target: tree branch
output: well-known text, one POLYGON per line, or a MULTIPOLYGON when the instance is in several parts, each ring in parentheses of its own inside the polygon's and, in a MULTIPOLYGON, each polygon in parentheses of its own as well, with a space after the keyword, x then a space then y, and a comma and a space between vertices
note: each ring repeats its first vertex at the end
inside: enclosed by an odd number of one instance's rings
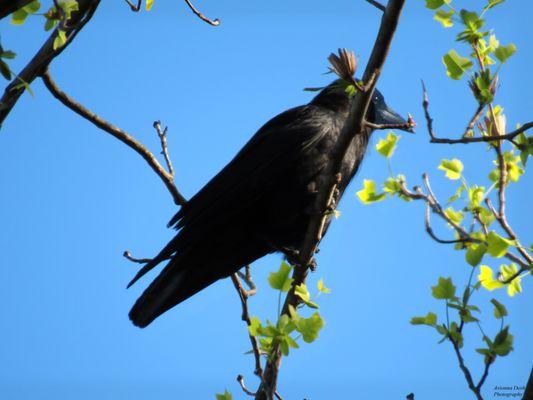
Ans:
MULTIPOLYGON (((247 281, 252 282, 253 288, 253 293, 247 292, 242 285, 237 273, 231 274, 231 279, 238 294, 241 301, 242 311, 242 320, 247 323, 248 328, 251 324, 251 321, 248 308, 248 299, 250 295, 255 294, 255 286, 251 280, 249 276, 249 265, 246 274, 248 276, 247 281)), ((261 365, 261 361, 260 357, 261 355, 257 338, 249 333, 248 332, 249 337, 252 347, 252 351, 254 355, 255 363, 255 367, 254 374, 258 376, 262 381, 263 377, 263 370, 261 365)))
POLYGON ((213 26, 216 26, 220 25, 220 19, 216 18, 212 20, 206 17, 200 12, 197 10, 190 0, 185 0, 186 3, 193 13, 199 18, 203 21, 213 26))
POLYGON ((369 3, 377 8, 383 12, 385 12, 386 8, 386 7, 377 1, 375 0, 365 0, 369 3))
MULTIPOLYGON (((427 126, 427 128, 431 143, 448 144, 464 144, 485 142, 500 142, 504 140, 512 141, 516 137, 522 133, 532 128, 533 128, 533 122, 526 123, 519 128, 509 133, 501 135, 499 134, 490 136, 470 137, 463 137, 459 139, 437 138, 433 129, 433 119, 429 112, 429 103, 427 91, 424 83, 422 80, 423 96, 423 103, 422 103, 427 126)), ((466 129, 465 133, 471 130, 483 112, 484 107, 480 106, 470 121, 466 129)))
MULTIPOLYGON (((341 177, 340 172, 342 163, 355 135, 360 134, 364 131, 364 120, 377 79, 381 72, 393 38, 405 0, 390 0, 383 15, 380 27, 373 50, 363 76, 363 81, 367 87, 364 92, 357 92, 351 107, 348 118, 340 134, 332 154, 332 158, 323 175, 323 181, 316 197, 314 207, 314 213, 311 217, 307 231, 299 253, 300 263, 294 267, 292 286, 285 299, 282 314, 286 314, 290 305, 294 306, 298 303, 298 299, 294 292, 294 288, 305 281, 313 256, 322 237, 323 231, 328 214, 327 210, 334 205, 336 188, 341 177)), ((256 400, 271 400, 276 390, 278 372, 282 356, 279 344, 276 343, 266 366, 262 381, 257 392, 256 400)))
POLYGON ((133 12, 139 12, 141 8, 142 0, 137 0, 137 2, 135 5, 132 1, 128 0, 125 0, 125 1, 133 12))
POLYGON ((29 84, 46 70, 51 62, 68 47, 75 37, 83 28, 87 22, 91 19, 101 0, 78 0, 78 10, 72 13, 68 26, 56 28, 51 35, 32 59, 10 84, 6 87, 3 95, 0 101, 0 127, 20 97, 25 90, 25 87, 20 85, 21 80, 29 84), (60 29, 64 31, 68 41, 61 47, 54 50, 54 41, 60 29))
POLYGON ((128 146, 142 157, 163 182, 172 196, 175 204, 180 205, 185 204, 186 200, 174 184, 174 176, 164 168, 153 154, 142 144, 131 135, 119 128, 103 119, 74 100, 61 90, 53 80, 47 69, 42 75, 43 82, 52 95, 68 108, 89 121, 99 128, 108 133, 128 146))
POLYGON ((4 18, 14 12, 18 10, 32 2, 34 0, 0 0, 0 20, 4 18))

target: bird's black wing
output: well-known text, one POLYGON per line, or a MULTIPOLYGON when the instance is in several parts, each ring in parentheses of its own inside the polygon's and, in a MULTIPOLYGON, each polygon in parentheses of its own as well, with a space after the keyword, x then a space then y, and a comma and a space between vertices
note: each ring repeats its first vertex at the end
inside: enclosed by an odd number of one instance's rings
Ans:
POLYGON ((241 219, 261 210, 254 210, 254 205, 259 199, 263 199, 281 180, 285 179, 308 151, 314 147, 326 133, 324 119, 329 117, 328 112, 315 105, 307 105, 290 109, 270 120, 256 133, 227 166, 226 166, 194 196, 189 200, 169 222, 169 226, 173 226, 180 231, 154 259, 140 270, 128 287, 159 263, 175 254, 183 251, 216 231, 223 233, 224 229, 219 229, 227 224, 233 224, 241 219))
POLYGON ((328 132, 324 130, 323 110, 312 104, 291 109, 279 115, 268 122, 257 132, 228 165, 224 168, 178 211, 168 224, 180 230, 178 237, 189 243, 189 236, 200 235, 213 224, 231 223, 232 219, 253 207, 257 199, 268 195, 269 190, 276 186, 280 179, 287 179, 286 174, 293 171, 293 166, 299 163, 302 157, 328 132))

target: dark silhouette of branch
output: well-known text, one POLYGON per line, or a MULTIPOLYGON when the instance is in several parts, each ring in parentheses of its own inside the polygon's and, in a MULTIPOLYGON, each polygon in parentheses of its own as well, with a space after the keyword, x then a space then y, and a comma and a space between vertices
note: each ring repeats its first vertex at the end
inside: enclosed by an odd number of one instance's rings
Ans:
POLYGON ((197 10, 190 0, 185 0, 186 3, 193 13, 199 18, 203 21, 213 26, 218 26, 220 23, 220 19, 216 18, 212 20, 206 17, 200 12, 197 10))
POLYGON ((137 2, 135 5, 132 1, 128 0, 125 0, 125 1, 133 12, 139 12, 141 8, 142 2, 142 0, 137 0, 137 2))
POLYGON ((123 257, 124 257, 130 261, 135 263, 144 264, 148 263, 149 262, 153 260, 149 258, 136 258, 132 256, 130 251, 127 250, 123 252, 123 257))
POLYGON ((42 75, 43 82, 52 95, 68 108, 89 121, 99 128, 108 133, 128 146, 142 157, 163 182, 172 196, 175 204, 180 205, 185 204, 186 200, 174 184, 174 175, 163 167, 154 155, 142 144, 131 135, 107 121, 78 103, 61 90, 53 80, 47 69, 42 75))
POLYGON ((532 368, 524 393, 522 400, 529 400, 533 398, 533 368, 532 368))
POLYGON ((78 0, 78 11, 73 12, 67 26, 59 25, 28 64, 6 88, 0 102, 0 127, 18 100, 25 90, 25 86, 19 84, 21 81, 30 84, 47 69, 52 60, 68 47, 75 37, 83 28, 87 22, 91 19, 101 0, 78 0), (66 43, 62 46, 54 50, 54 42, 60 30, 64 31, 67 39, 66 43))
POLYGON ((2 19, 14 12, 18 10, 32 2, 34 0, 0 0, 0 19, 2 19))
POLYGON ((416 126, 416 122, 414 120, 411 114, 408 114, 407 123, 403 124, 379 124, 371 123, 367 121, 365 121, 365 125, 375 130, 400 129, 402 129, 411 132, 409 133, 414 133, 414 127, 416 126))
MULTIPOLYGON (((356 94, 350 110, 349 116, 340 134, 332 154, 332 160, 324 172, 325 182, 320 186, 313 208, 315 212, 311 219, 302 245, 299 254, 300 262, 294 267, 292 287, 287 294, 283 305, 282 314, 287 314, 289 306, 297 305, 298 299, 294 292, 294 287, 304 282, 318 245, 322 237, 324 225, 328 215, 328 209, 334 206, 336 188, 341 177, 339 172, 342 162, 355 135, 359 134, 365 129, 364 120, 376 82, 380 74, 389 50, 405 0, 390 0, 384 12, 378 34, 369 60, 362 79, 366 87, 364 92, 360 91, 356 94)), ((271 355, 268 359, 262 381, 257 392, 256 400, 271 400, 276 392, 278 372, 282 356, 279 343, 274 343, 271 355)))
POLYGON ((383 12, 385 12, 386 8, 386 7, 377 1, 375 0, 365 0, 369 3, 377 8, 383 12))

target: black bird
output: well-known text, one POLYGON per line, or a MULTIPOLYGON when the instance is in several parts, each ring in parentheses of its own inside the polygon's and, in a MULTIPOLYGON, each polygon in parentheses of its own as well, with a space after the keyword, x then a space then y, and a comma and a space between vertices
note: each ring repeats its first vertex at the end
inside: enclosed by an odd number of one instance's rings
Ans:
MULTIPOLYGON (((128 286, 130 286, 151 269, 165 260, 169 260, 166 266, 136 302, 128 315, 136 326, 145 327, 163 313, 220 279, 226 277, 259 258, 283 248, 298 249, 304 237, 317 191, 317 182, 330 159, 332 149, 347 118, 351 102, 341 81, 337 80, 322 90, 309 104, 287 110, 267 122, 223 169, 178 211, 168 223, 179 231, 157 256, 140 270, 128 286)), ((362 160, 372 131, 368 127, 364 133, 356 136, 342 165, 342 179, 339 186, 339 199, 357 171, 362 160)), ((406 124, 405 120, 395 112, 388 108, 381 93, 375 89, 366 120, 378 124, 406 124)))

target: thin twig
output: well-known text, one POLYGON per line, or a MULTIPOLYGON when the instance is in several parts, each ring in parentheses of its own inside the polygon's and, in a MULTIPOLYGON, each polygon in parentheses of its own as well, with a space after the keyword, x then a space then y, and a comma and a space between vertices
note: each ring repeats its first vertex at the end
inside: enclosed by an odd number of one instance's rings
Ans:
POLYGON ((446 240, 438 238, 433 231, 430 224, 430 207, 429 202, 426 202, 425 219, 425 229, 429 236, 437 242, 443 244, 450 244, 463 243, 463 244, 469 241, 468 237, 467 239, 463 238, 450 240, 446 240))
MULTIPOLYGON (((485 202, 489 209, 492 213, 501 226, 505 231, 508 235, 511 240, 515 241, 516 247, 519 253, 524 257, 528 264, 531 264, 533 261, 527 250, 520 243, 517 236, 509 224, 506 217, 505 213, 501 214, 502 210, 500 207, 500 212, 497 212, 491 202, 490 198, 486 198, 485 202)), ((500 203, 503 199, 504 208, 503 206, 503 212, 505 212, 505 197, 500 197, 500 203)))
POLYGON ((125 0, 125 2, 129 5, 130 9, 134 12, 139 12, 141 8, 142 0, 138 0, 137 3, 138 4, 134 4, 129 0, 125 0))
POLYGON ((482 115, 486 105, 484 104, 479 104, 477 109, 473 116, 467 125, 464 132, 463 137, 466 137, 469 133, 471 131, 474 129, 475 125, 479 119, 482 115))
POLYGON ((199 18, 203 21, 213 26, 218 26, 220 23, 220 19, 216 18, 212 20, 206 17, 194 7, 190 0, 185 0, 186 3, 193 13, 199 18))
POLYGON ((409 113, 407 122, 403 124, 377 124, 366 121, 365 120, 365 125, 375 130, 400 129, 407 131, 411 133, 415 133, 414 132, 413 128, 417 125, 416 124, 412 116, 409 113))
MULTIPOLYGON (((522 133, 532 128, 533 128, 533 122, 526 123, 519 128, 507 134, 475 137, 463 137, 459 139, 437 138, 433 130, 433 119, 429 112, 429 103, 427 91, 424 83, 422 80, 423 96, 423 108, 431 143, 450 144, 463 144, 485 142, 500 142, 504 140, 510 141, 522 133)), ((485 108, 480 106, 468 125, 466 132, 472 129, 473 125, 476 123, 485 108)))
POLYGON ((135 263, 144 264, 145 264, 149 262, 153 260, 149 258, 136 258, 131 255, 130 251, 126 250, 125 252, 124 250, 123 257, 124 257, 130 261, 135 263))
MULTIPOLYGON (((242 313, 242 320, 247 323, 248 328, 251 324, 251 321, 248 308, 248 295, 246 290, 244 289, 238 276, 236 273, 231 275, 231 279, 238 293, 239 297, 241 301, 242 313)), ((249 333, 248 332, 249 338, 251 343, 255 361, 255 367, 254 374, 258 376, 262 381, 263 377, 263 370, 261 364, 261 355, 257 338, 249 333)))
POLYGON ((251 396, 255 396, 256 394, 248 389, 245 384, 244 382, 244 378, 242 375, 238 375, 237 377, 237 381, 238 381, 242 389, 247 395, 251 396))
POLYGON ((374 6, 383 12, 385 12, 386 8, 386 7, 377 1, 375 0, 366 0, 366 1, 374 6))
POLYGON ((241 272, 242 271, 237 271, 237 274, 242 281, 248 286, 248 290, 246 291, 245 292, 248 298, 249 297, 255 295, 257 291, 257 287, 253 281, 251 274, 250 265, 246 265, 245 268, 245 273, 241 272))
POLYGON ((172 162, 169 153, 167 142, 167 138, 168 126, 161 130, 161 122, 158 120, 153 123, 153 127, 155 128, 157 133, 160 140, 162 152, 161 153, 164 157, 167 167, 167 169, 173 180, 175 175, 172 162))
POLYGON ((71 110, 89 121, 99 128, 103 130, 122 142, 139 154, 148 164, 164 183, 174 200, 175 204, 180 205, 185 204, 186 200, 176 187, 172 176, 160 163, 154 155, 141 143, 128 133, 112 124, 78 103, 61 90, 53 80, 47 69, 42 75, 43 82, 52 95, 71 110))
POLYGON ((471 374, 469 370, 466 366, 459 347, 458 343, 450 337, 449 338, 452 344, 457 357, 458 358, 459 366, 463 373, 467 382, 469 388, 475 395, 477 400, 484 400, 481 396, 479 388, 475 385, 471 374))

